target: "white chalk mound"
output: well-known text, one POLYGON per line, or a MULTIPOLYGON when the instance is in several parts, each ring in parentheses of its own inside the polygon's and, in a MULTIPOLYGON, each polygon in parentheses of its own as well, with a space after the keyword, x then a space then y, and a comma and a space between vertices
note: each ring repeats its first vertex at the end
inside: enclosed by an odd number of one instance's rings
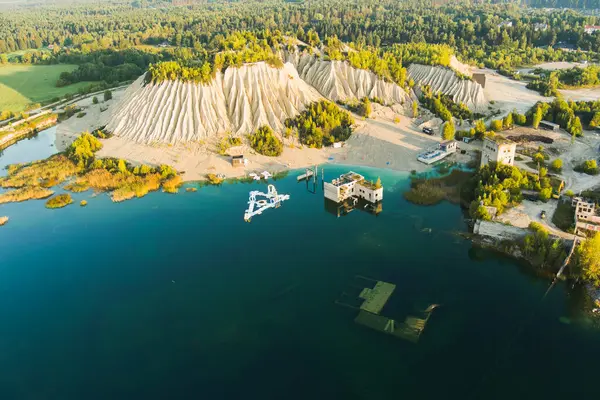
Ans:
POLYGON ((287 61, 292 63, 296 68, 301 78, 316 89, 325 97, 334 101, 343 100, 379 97, 389 104, 410 102, 410 96, 397 84, 390 82, 386 82, 370 71, 353 68, 347 62, 339 61, 327 61, 307 54, 291 53, 287 55, 287 61))
POLYGON ((473 111, 482 112, 487 110, 488 103, 485 98, 483 89, 480 84, 473 81, 460 79, 452 70, 442 67, 413 64, 408 67, 408 77, 416 83, 420 85, 429 85, 434 92, 439 92, 452 98, 455 103, 464 103, 473 111))
POLYGON ((158 142, 172 143, 202 140, 226 132, 238 135, 250 133, 264 125, 268 125, 278 132, 282 130, 285 119, 295 116, 304 109, 307 104, 322 99, 318 92, 300 79, 293 65, 286 63, 282 69, 273 68, 262 62, 245 65, 239 68, 228 68, 224 73, 218 74, 209 85, 171 81, 144 85, 144 76, 138 78, 127 90, 120 102, 112 107, 113 112, 105 129, 119 136, 143 143, 158 142))
POLYGON ((323 61, 313 56, 291 53, 282 69, 273 68, 263 62, 245 65, 239 68, 229 68, 223 73, 219 73, 211 83, 206 85, 176 81, 167 81, 157 84, 144 84, 144 78, 140 77, 129 87, 119 103, 114 105, 106 129, 119 136, 143 143, 159 142, 172 143, 203 140, 227 132, 240 136, 252 132, 266 124, 277 132, 282 132, 284 121, 302 112, 308 104, 327 98, 331 100, 347 100, 353 98, 378 97, 390 104, 411 101, 406 92, 396 84, 383 81, 371 72, 353 68, 344 62, 323 61))

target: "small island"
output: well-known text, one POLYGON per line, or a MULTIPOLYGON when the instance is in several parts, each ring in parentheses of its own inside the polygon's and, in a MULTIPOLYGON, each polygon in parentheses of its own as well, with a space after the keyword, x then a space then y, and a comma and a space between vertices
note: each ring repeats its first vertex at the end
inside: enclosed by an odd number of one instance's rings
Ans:
POLYGON ((5 216, 1 216, 3 217, 0 217, 0 226, 2 226, 6 224, 8 222, 9 218, 10 217, 5 216))
POLYGON ((73 200, 70 194, 61 194, 47 200, 46 204, 46 208, 62 208, 72 203, 74 201, 73 200))

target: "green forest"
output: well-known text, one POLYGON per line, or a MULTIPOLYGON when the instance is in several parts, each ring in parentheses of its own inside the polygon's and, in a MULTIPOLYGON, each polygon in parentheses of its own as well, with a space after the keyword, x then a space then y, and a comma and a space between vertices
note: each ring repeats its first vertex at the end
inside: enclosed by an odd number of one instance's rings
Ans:
MULTIPOLYGON (((173 79, 206 83, 220 70, 247 62, 264 61, 275 67, 281 67, 283 51, 298 48, 302 51, 317 52, 332 60, 345 60, 356 68, 367 69, 386 80, 406 86, 406 67, 412 63, 448 66, 452 55, 456 55, 461 61, 497 69, 509 73, 517 66, 557 60, 573 61, 596 60, 600 46, 600 32, 585 33, 585 25, 600 24, 600 18, 576 10, 542 9, 538 7, 562 7, 561 0, 523 2, 533 7, 523 12, 523 5, 511 3, 483 4, 451 3, 433 6, 429 1, 361 0, 353 2, 326 0, 322 2, 288 2, 279 0, 251 1, 218 1, 193 3, 183 6, 174 6, 170 2, 110 0, 102 3, 52 4, 35 7, 14 6, 11 11, 0 15, 0 64, 73 64, 76 69, 62 73, 56 83, 57 88, 80 82, 94 82, 95 88, 104 88, 131 81, 149 70, 146 79, 151 82, 173 79)), ((599 71, 586 68, 541 76, 529 86, 546 94, 553 94, 558 87, 596 85, 599 71)), ((593 6, 594 0, 570 1, 567 7, 586 9, 593 6)), ((467 110, 458 105, 449 111, 469 119, 467 110)))
MULTIPOLYGON (((352 43, 358 48, 372 47, 389 50, 393 53, 408 51, 402 59, 412 63, 418 52, 393 47, 400 43, 448 44, 461 58, 494 67, 591 56, 595 54, 581 54, 553 49, 556 45, 565 44, 577 49, 596 52, 600 45, 600 31, 590 35, 584 32, 584 25, 598 23, 598 17, 586 16, 570 10, 530 10, 524 14, 518 4, 494 4, 468 5, 461 3, 432 7, 431 2, 413 1, 408 2, 363 0, 348 2, 339 0, 299 3, 268 0, 261 2, 213 2, 182 7, 169 6, 164 3, 141 2, 135 3, 117 2, 34 8, 19 8, 0 16, 0 53, 6 53, 2 59, 21 62, 58 62, 60 55, 73 53, 87 55, 100 50, 153 47, 178 46, 197 50, 213 50, 229 32, 240 31, 263 32, 280 30, 288 37, 294 37, 314 47, 330 36, 347 43, 352 43)), ((439 54, 442 65, 447 54, 439 54)))

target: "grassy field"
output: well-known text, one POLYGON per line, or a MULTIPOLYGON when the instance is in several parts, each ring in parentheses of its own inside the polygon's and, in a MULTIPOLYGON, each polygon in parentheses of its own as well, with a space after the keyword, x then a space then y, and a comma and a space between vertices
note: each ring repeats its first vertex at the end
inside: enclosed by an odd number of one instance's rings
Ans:
POLYGON ((79 88, 87 86, 90 82, 82 82, 60 88, 56 87, 56 83, 61 73, 65 71, 71 71, 78 67, 74 65, 51 65, 47 66, 27 65, 14 65, 0 66, 0 110, 21 111, 30 103, 36 103, 44 101, 70 93, 75 93, 79 88))

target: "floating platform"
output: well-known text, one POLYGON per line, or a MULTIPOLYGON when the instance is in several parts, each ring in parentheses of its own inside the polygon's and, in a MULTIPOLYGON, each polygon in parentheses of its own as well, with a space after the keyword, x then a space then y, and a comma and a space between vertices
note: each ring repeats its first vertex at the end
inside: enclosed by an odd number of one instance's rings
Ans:
POLYGON ((251 191, 249 194, 248 208, 244 214, 244 219, 246 222, 250 222, 252 217, 262 214, 262 212, 270 208, 278 208, 283 201, 287 200, 291 197, 286 194, 278 194, 274 185, 268 185, 268 193, 264 193, 259 191, 251 191), (264 199, 257 199, 257 196, 264 197, 264 199))

